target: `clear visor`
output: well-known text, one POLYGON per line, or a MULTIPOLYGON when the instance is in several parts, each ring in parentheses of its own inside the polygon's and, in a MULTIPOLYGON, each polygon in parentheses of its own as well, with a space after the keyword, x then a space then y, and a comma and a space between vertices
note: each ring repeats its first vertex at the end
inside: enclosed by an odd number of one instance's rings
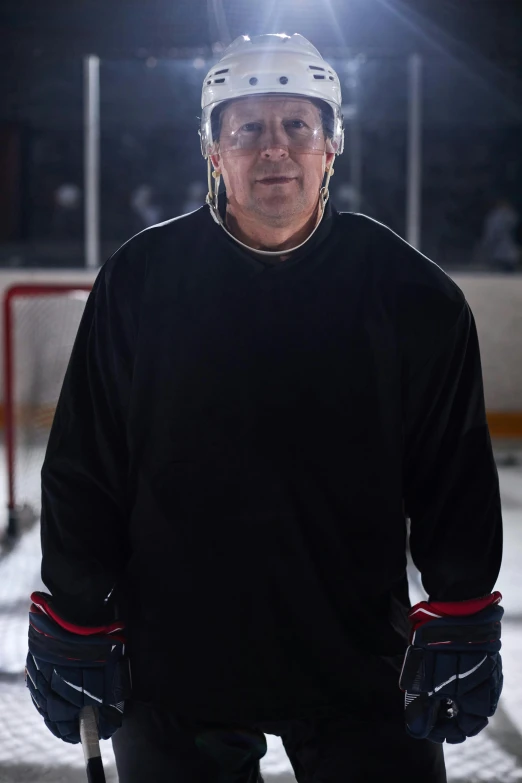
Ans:
POLYGON ((219 139, 215 145, 215 151, 227 155, 238 155, 278 148, 283 148, 297 152, 323 154, 327 152, 336 152, 331 140, 326 137, 319 109, 309 101, 285 97, 268 99, 241 99, 228 106, 221 117, 221 125, 219 139))

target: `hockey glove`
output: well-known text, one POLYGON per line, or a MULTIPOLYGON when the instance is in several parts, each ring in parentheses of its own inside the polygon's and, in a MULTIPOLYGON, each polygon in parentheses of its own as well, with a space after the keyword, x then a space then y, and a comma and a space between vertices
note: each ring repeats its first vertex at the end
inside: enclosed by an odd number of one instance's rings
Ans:
POLYGON ((501 694, 503 681, 500 651, 501 620, 504 610, 498 605, 502 597, 498 591, 487 597, 458 602, 421 602, 410 610, 409 617, 413 627, 411 642, 406 653, 399 685, 405 692, 405 716, 407 732, 414 738, 425 738, 438 743, 446 742, 454 744, 464 742, 467 737, 477 735, 488 723, 488 718, 494 714, 501 694))
POLYGON ((70 743, 80 743, 79 714, 83 706, 91 705, 97 708, 99 737, 106 740, 121 726, 124 702, 130 696, 130 680, 128 660, 123 657, 125 639, 123 635, 124 625, 119 622, 93 627, 75 625, 59 615, 53 605, 51 596, 35 591, 31 596, 32 603, 29 614, 29 651, 26 664, 26 683, 38 712, 42 715, 47 726, 54 735, 70 743))

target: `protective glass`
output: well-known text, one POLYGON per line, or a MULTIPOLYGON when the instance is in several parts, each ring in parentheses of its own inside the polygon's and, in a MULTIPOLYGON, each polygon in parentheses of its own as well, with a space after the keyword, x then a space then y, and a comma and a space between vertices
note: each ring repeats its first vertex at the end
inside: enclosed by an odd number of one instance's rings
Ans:
POLYGON ((256 101, 238 101, 231 108, 221 127, 217 149, 220 154, 235 155, 247 154, 277 147, 301 153, 310 153, 323 154, 330 150, 330 144, 325 135, 319 110, 307 101, 287 99, 264 102, 256 101))

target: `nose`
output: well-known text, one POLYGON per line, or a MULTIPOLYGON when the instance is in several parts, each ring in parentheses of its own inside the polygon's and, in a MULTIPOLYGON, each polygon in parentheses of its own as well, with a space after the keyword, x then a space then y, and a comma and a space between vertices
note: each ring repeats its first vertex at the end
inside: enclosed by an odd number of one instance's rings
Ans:
POLYGON ((283 145, 274 143, 264 147, 261 151, 261 157, 265 160, 283 160, 288 158, 289 154, 288 147, 283 145))
POLYGON ((280 160, 288 158, 289 154, 288 147, 288 137, 284 128, 276 124, 266 128, 265 132, 261 141, 261 155, 264 160, 280 160))

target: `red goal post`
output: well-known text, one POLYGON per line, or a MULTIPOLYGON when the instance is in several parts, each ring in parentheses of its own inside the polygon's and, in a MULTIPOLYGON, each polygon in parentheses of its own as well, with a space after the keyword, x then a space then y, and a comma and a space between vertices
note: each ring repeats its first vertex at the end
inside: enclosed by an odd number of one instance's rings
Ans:
POLYGON ((7 482, 8 537, 16 537, 25 519, 34 520, 40 513, 40 471, 56 405, 75 337, 92 284, 76 283, 32 282, 13 285, 4 292, 3 307, 4 392, 3 409, 7 482))

